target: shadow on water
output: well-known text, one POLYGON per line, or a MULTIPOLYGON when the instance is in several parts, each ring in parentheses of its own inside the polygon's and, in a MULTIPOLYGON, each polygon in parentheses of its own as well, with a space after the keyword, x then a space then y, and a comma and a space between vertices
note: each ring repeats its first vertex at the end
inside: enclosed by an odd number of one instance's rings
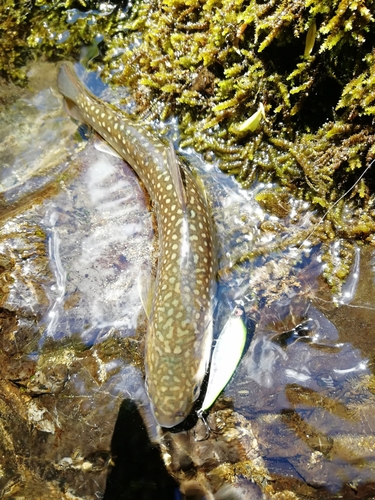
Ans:
POLYGON ((115 427, 111 445, 112 454, 115 464, 108 476, 103 500, 149 500, 153 499, 168 500, 176 500, 181 499, 177 484, 167 472, 161 457, 159 448, 151 444, 148 435, 147 430, 134 402, 125 399, 121 405, 115 427))

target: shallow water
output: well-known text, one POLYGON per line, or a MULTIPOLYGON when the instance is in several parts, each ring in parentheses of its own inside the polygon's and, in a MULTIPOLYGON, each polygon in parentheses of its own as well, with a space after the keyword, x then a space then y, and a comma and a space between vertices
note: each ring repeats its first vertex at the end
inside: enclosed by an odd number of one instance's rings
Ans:
MULTIPOLYGON (((243 302, 248 323, 248 347, 229 385, 206 417, 212 431, 208 440, 195 441, 204 431, 202 422, 192 418, 180 432, 162 432, 152 421, 143 384, 143 351, 146 322, 139 297, 138 280, 154 270, 157 253, 154 222, 147 197, 133 172, 124 162, 98 150, 98 138, 82 141, 76 125, 65 113, 58 93, 54 90, 55 68, 49 67, 50 81, 31 80, 30 91, 7 88, 9 104, 2 114, 0 248, 1 387, 3 472, 0 481, 4 499, 22 495, 28 498, 143 498, 156 498, 178 498, 178 487, 161 473, 162 466, 147 448, 150 439, 159 446, 165 465, 187 497, 245 498, 305 498, 370 498, 375 495, 375 418, 372 410, 375 400, 373 321, 375 317, 373 254, 370 248, 358 248, 352 272, 340 296, 333 297, 321 276, 323 267, 320 249, 306 241, 300 250, 288 244, 297 232, 311 233, 309 206, 290 197, 278 215, 270 214, 257 200, 259 195, 275 187, 258 184, 247 191, 189 150, 182 152, 206 185, 216 229, 220 279, 215 318, 216 337, 237 299, 243 302), (142 442, 146 446, 144 470, 130 457, 142 442), (121 484, 119 466, 128 472, 126 485, 121 484), (240 257, 253 251, 253 258, 234 266, 240 257), (152 465, 155 474, 148 481, 143 475, 152 465)), ((92 76, 87 82, 96 92, 104 90, 92 76)), ((334 242, 331 251, 339 253, 341 242, 334 242)), ((34 65, 30 75, 38 75, 38 65, 34 65)))

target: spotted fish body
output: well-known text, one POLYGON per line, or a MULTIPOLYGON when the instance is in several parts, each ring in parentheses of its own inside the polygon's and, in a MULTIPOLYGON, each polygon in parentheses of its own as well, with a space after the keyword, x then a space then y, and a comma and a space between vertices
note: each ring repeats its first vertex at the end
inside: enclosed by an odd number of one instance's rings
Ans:
POLYGON ((94 96, 79 82, 71 65, 65 64, 60 67, 58 86, 72 115, 88 124, 100 134, 113 149, 131 165, 143 183, 151 198, 157 218, 159 237, 159 253, 157 273, 147 333, 145 359, 146 385, 154 415, 159 424, 164 427, 172 427, 180 423, 188 416, 197 397, 209 362, 212 340, 212 302, 215 284, 215 264, 214 259, 212 225, 205 197, 189 170, 179 162, 172 148, 167 146, 150 132, 94 96))

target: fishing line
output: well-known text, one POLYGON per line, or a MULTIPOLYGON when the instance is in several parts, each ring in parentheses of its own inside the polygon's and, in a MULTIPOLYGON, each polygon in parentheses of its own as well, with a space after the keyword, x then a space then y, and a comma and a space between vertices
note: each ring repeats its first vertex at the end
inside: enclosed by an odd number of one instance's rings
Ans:
POLYGON ((367 172, 371 167, 375 161, 375 159, 370 162, 370 163, 352 186, 335 202, 331 205, 322 217, 315 225, 311 232, 310 233, 300 245, 297 249, 300 250, 314 233, 320 224, 324 221, 327 216, 337 204, 349 194, 361 180, 367 172))

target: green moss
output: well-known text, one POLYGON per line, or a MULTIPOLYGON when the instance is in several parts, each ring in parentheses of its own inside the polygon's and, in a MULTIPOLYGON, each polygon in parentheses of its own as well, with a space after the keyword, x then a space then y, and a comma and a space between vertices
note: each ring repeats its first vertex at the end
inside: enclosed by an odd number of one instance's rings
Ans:
POLYGON ((25 64, 28 52, 26 37, 24 30, 24 25, 28 17, 30 6, 27 1, 20 4, 15 0, 5 0, 0 9, 0 71, 8 74, 16 81, 22 81, 25 77, 24 72, 20 69, 20 65, 25 64))
MULTIPOLYGON (((14 0, 5 0, 4 4, 0 6, 0 71, 8 75, 14 80, 19 82, 26 81, 26 74, 21 68, 29 58, 42 56, 49 58, 78 58, 83 45, 97 45, 104 40, 115 40, 124 36, 120 32, 124 29, 123 20, 125 16, 124 10, 109 3, 85 0, 38 0, 34 3, 30 2, 18 2, 14 0)), ((134 20, 133 27, 138 24, 134 20)))
POLYGON ((375 53, 371 53, 364 56, 364 61, 366 64, 366 69, 358 76, 349 81, 343 90, 342 95, 337 105, 337 109, 344 108, 349 108, 352 114, 357 113, 361 115, 375 115, 375 53))

